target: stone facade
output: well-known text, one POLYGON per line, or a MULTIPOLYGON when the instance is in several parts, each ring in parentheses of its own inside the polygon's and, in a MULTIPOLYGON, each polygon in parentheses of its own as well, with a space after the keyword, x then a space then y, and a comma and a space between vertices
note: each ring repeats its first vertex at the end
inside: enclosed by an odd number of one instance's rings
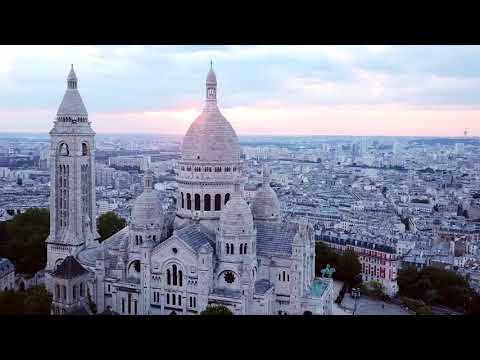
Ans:
MULTIPOLYGON (((225 305, 235 314, 301 314, 307 310, 315 314, 331 314, 333 285, 330 279, 315 279, 315 237, 313 227, 307 222, 296 224, 280 221, 278 202, 275 192, 270 188, 266 169, 262 198, 255 203, 257 211, 253 214, 240 189, 242 164, 237 136, 229 123, 221 114, 216 101, 217 82, 215 74, 211 68, 206 81, 206 102, 202 114, 195 120, 184 138, 181 157, 177 163, 178 200, 173 233, 170 237, 162 209, 152 186, 152 172, 146 170, 144 192, 135 200, 129 225, 100 244, 84 241, 73 256, 85 271, 66 282, 53 270, 51 283, 66 286, 66 296, 61 294, 55 302, 55 312, 81 305, 82 301, 73 298, 73 285, 87 282, 98 311, 126 315, 200 314, 209 304, 225 305), (256 218, 255 214, 268 214, 256 218)), ((57 259, 56 248, 49 247, 50 256, 57 259)), ((52 143, 56 144, 56 139, 52 137, 52 143)))

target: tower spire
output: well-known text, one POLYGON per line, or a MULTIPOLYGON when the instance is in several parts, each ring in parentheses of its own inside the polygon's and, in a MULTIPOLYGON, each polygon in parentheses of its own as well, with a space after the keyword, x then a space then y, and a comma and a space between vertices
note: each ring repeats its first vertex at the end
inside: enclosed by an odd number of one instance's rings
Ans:
POLYGON ((67 78, 67 88, 70 89, 76 89, 78 80, 73 67, 73 64, 71 64, 71 68, 67 78))
POLYGON ((207 75, 206 84, 206 98, 207 104, 210 103, 216 104, 216 100, 217 82, 215 73, 213 69, 213 61, 210 61, 210 65, 211 65, 210 69, 207 75))

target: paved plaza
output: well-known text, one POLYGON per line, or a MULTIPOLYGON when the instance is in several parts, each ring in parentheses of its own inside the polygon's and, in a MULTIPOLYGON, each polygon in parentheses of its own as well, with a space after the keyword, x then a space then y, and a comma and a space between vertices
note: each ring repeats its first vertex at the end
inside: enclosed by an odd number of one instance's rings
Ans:
POLYGON ((341 307, 352 313, 355 309, 354 315, 410 315, 410 313, 402 307, 398 305, 367 297, 363 296, 356 300, 356 310, 355 307, 355 300, 350 294, 346 294, 342 302, 341 307))

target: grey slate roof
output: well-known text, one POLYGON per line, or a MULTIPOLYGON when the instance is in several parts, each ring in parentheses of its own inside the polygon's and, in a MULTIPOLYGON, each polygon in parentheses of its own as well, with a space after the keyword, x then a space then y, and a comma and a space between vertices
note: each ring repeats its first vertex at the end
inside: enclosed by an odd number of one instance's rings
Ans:
POLYGON ((53 273, 53 276, 62 278, 67 279, 72 279, 87 273, 89 272, 72 256, 67 256, 64 260, 55 270, 53 273))
POLYGON ((269 289, 273 287, 273 286, 268 279, 262 279, 255 282, 255 294, 260 295, 262 295, 266 293, 269 289))
POLYGON ((274 255, 291 256, 292 252, 292 244, 297 231, 295 224, 287 223, 268 223, 256 222, 257 234, 257 255, 264 256, 274 255))
POLYGON ((209 244, 215 249, 215 243, 210 240, 205 233, 202 232, 198 224, 193 224, 180 229, 175 231, 175 236, 186 244, 190 247, 196 252, 204 245, 209 244))
POLYGON ((57 112, 57 116, 84 116, 84 117, 88 116, 88 113, 78 90, 76 89, 67 89, 57 112))
POLYGON ((213 290, 212 295, 219 296, 223 297, 228 298, 238 299, 241 298, 241 291, 239 290, 223 288, 216 288, 214 289, 213 290))

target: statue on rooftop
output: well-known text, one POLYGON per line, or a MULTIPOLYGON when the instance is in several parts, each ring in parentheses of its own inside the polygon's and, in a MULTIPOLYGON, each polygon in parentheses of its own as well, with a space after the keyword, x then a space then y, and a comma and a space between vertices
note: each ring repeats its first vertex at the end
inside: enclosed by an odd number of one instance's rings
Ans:
POLYGON ((325 268, 321 270, 322 277, 332 278, 333 274, 334 273, 336 272, 335 268, 331 267, 330 268, 330 264, 327 264, 325 268))

